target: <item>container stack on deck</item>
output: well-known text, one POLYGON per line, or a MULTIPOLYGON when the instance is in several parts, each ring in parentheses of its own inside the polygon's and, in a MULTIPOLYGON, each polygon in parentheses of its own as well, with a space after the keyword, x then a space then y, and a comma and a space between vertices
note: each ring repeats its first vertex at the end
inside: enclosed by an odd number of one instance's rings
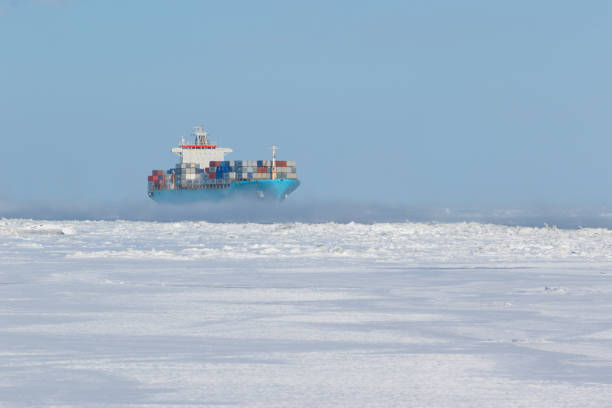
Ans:
POLYGON ((148 184, 149 190, 156 189, 165 189, 167 182, 167 178, 164 174, 164 170, 153 170, 151 176, 148 176, 148 184))
MULTIPOLYGON (((214 189, 227 188, 233 182, 240 182, 273 179, 273 168, 271 160, 250 161, 246 160, 236 161, 209 161, 209 167, 203 168, 197 163, 180 163, 174 168, 166 171, 160 170, 153 170, 152 175, 148 177, 149 190, 192 189, 214 189)), ((276 179, 297 179, 296 161, 276 161, 276 179)))

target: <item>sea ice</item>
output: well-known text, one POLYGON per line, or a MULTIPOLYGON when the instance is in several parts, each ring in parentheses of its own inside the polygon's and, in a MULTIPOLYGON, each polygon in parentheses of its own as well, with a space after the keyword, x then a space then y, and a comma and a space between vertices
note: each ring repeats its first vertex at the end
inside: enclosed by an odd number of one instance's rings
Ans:
POLYGON ((114 221, 54 222, 0 219, 0 407, 60 406, 65 407, 239 406, 258 407, 366 406, 489 407, 608 407, 612 398, 612 232, 608 230, 513 227, 473 223, 304 224, 300 223, 275 224, 186 222, 168 223, 114 221))

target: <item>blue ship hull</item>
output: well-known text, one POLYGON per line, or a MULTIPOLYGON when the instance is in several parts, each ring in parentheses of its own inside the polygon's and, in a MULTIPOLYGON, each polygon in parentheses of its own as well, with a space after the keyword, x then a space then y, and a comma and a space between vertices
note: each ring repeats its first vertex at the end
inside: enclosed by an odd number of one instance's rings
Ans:
POLYGON ((232 182, 228 188, 220 189, 181 189, 153 190, 149 192, 149 197, 155 201, 161 203, 179 204, 206 201, 220 201, 237 198, 255 198, 277 200, 283 200, 300 185, 299 180, 279 179, 273 180, 260 180, 238 181, 232 182))

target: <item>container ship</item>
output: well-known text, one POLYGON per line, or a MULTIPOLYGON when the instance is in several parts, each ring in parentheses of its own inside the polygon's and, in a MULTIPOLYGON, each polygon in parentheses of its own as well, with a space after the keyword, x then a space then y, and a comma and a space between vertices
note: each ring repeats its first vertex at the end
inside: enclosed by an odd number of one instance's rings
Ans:
POLYGON ((192 132, 193 144, 187 144, 183 138, 179 146, 170 150, 181 158, 176 167, 168 170, 153 170, 148 179, 148 196, 156 202, 177 204, 204 201, 219 201, 241 197, 271 200, 283 200, 301 184, 296 175, 296 161, 282 161, 276 159, 277 147, 272 145, 272 160, 243 160, 225 161, 225 154, 231 153, 233 149, 220 147, 208 141, 208 135, 202 126, 196 126, 192 132))

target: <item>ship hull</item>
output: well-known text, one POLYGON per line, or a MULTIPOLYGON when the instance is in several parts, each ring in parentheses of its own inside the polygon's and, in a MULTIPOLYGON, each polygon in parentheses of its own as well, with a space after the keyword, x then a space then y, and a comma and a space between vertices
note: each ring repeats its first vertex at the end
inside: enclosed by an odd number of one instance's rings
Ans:
POLYGON ((277 179, 273 180, 258 180, 240 181, 232 182, 229 187, 222 189, 179 189, 153 190, 149 192, 149 197, 158 203, 178 204, 200 202, 204 201, 215 202, 239 198, 251 198, 280 201, 284 199, 300 185, 299 180, 287 179, 277 179))

